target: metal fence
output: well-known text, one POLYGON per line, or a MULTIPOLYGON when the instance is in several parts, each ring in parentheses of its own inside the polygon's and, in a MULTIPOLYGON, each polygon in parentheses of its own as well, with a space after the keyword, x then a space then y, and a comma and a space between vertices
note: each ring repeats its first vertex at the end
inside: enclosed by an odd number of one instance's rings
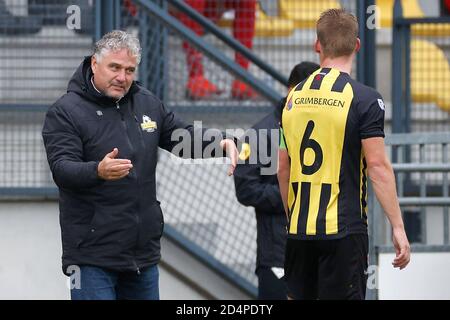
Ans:
POLYGON ((3 169, 0 172, 0 186, 1 194, 6 196, 17 195, 22 195, 26 196, 29 191, 33 189, 41 189, 41 193, 45 190, 46 192, 50 188, 54 189, 54 185, 46 162, 46 158, 42 143, 41 133, 46 106, 34 106, 30 107, 20 106, 3 106, 0 110, 0 153, 3 165, 3 169))
MULTIPOLYGON (((147 73, 142 66, 140 72, 150 76, 143 79, 154 91, 159 93, 165 104, 189 121, 202 121, 204 126, 226 129, 248 128, 272 110, 273 101, 268 95, 259 94, 255 97, 237 97, 233 95, 233 83, 241 78, 229 66, 237 61, 234 49, 221 38, 229 37, 234 38, 233 21, 236 17, 236 12, 225 12, 223 17, 216 22, 225 36, 208 29, 203 37, 190 37, 189 29, 185 30, 170 20, 174 17, 179 22, 180 12, 176 13, 171 5, 178 1, 136 1, 140 13, 144 15, 139 21, 151 20, 151 28, 139 30, 148 48, 147 54, 154 61, 147 61, 147 73), (187 91, 190 79, 200 74, 195 68, 202 68, 202 75, 219 89, 220 93, 202 98, 190 97, 187 91), (196 53, 186 43, 203 45, 196 53), (165 11, 161 13, 150 6, 156 4, 165 11)), ((254 274, 256 255, 256 229, 253 208, 243 208, 236 200, 233 181, 225 175, 226 167, 208 164, 198 165, 175 165, 166 153, 162 153, 157 170, 158 192, 168 225, 172 227, 178 241, 188 246, 194 245, 192 252, 203 257, 205 261, 225 271, 225 275, 236 280, 240 286, 251 293, 256 294, 256 278, 254 274)), ((311 49, 315 39, 314 24, 326 1, 306 1, 297 8, 298 1, 288 1, 294 13, 309 14, 309 25, 302 25, 294 19, 285 18, 287 7, 279 8, 280 1, 260 1, 256 11, 255 33, 251 45, 252 53, 286 79, 293 65, 304 60, 318 61, 316 55, 311 49), (285 30, 264 31, 260 24, 268 20, 275 24, 283 21, 292 27, 285 30), (263 21, 259 20, 264 12, 263 21)), ((281 96, 286 94, 286 86, 263 67, 251 61, 246 71, 255 79, 251 84, 256 86, 258 80, 281 96)), ((355 13, 357 1, 327 1, 343 5, 355 13)))
MULTIPOLYGON (((47 165, 40 134, 45 109, 65 92, 67 82, 84 55, 89 54, 99 28, 98 20, 105 16, 100 13, 111 8, 94 6, 93 1, 69 1, 81 7, 81 30, 69 30, 66 26, 68 1, 34 1, 0 2, 6 5, 0 12, 5 18, 11 12, 23 16, 17 26, 21 33, 6 28, 0 37, 1 52, 0 67, 2 74, 0 85, 0 130, 1 140, 0 153, 5 169, 0 170, 0 189, 3 197, 57 196, 47 165), (24 20, 38 22, 39 28, 28 28, 24 20), (16 8, 22 9, 22 13, 17 13, 16 8)), ((120 27, 140 35, 143 48, 143 61, 139 71, 140 79, 187 121, 202 120, 203 126, 246 129, 271 110, 272 102, 262 94, 239 97, 231 91, 237 76, 228 70, 235 68, 234 62, 248 63, 242 57, 236 58, 234 50, 207 31, 202 39, 218 53, 224 55, 230 63, 218 63, 216 59, 195 51, 186 44, 187 40, 149 13, 143 1, 122 2, 119 15, 120 27), (203 75, 220 90, 212 97, 200 99, 187 95, 186 88, 190 73, 198 75, 200 63, 203 67, 203 75), (190 68, 186 60, 189 53, 193 56, 201 55, 200 62, 190 68)), ((200 165, 181 165, 171 162, 167 153, 161 152, 158 170, 158 196, 161 200, 168 226, 167 233, 249 292, 255 294, 256 278, 254 274, 254 265, 256 257, 256 231, 253 210, 239 205, 235 199, 233 181, 226 174, 226 166, 205 163, 200 165)), ((294 65, 303 60, 318 61, 311 48, 315 36, 311 22, 324 7, 309 1, 309 7, 302 7, 301 14, 307 13, 308 25, 298 25, 297 17, 286 18, 287 13, 293 13, 291 1, 248 1, 246 7, 228 11, 215 21, 228 38, 234 38, 233 25, 237 12, 242 15, 241 24, 250 25, 244 20, 254 13, 255 34, 249 39, 248 31, 239 36, 253 53, 285 78, 294 65), (254 12, 250 12, 252 3, 254 12)), ((250 61, 243 76, 260 80, 262 89, 268 88, 282 97, 285 93, 285 85, 250 61)), ((178 20, 180 16, 167 1, 152 1, 178 20)), ((356 11, 355 1, 332 2, 356 11)), ((242 70, 237 70, 237 74, 243 74, 242 70)))
POLYGON ((0 8, 0 104, 51 104, 66 91, 68 80, 80 62, 80 58, 89 54, 92 46, 93 18, 93 8, 87 0, 65 1, 36 0, 22 1, 9 1, 1 0, 0 8), (80 29, 72 29, 67 28, 68 8, 72 5, 77 5, 81 11, 80 29))
MULTIPOLYGON (((138 72, 142 82, 164 100, 165 104, 187 121, 201 121, 204 126, 226 129, 238 128, 247 129, 270 111, 275 98, 285 96, 286 90, 283 79, 277 79, 276 73, 286 80, 291 68, 297 63, 306 60, 318 62, 316 54, 311 49, 315 38, 314 23, 320 12, 329 7, 343 7, 358 15, 364 25, 365 21, 362 1, 350 0, 341 1, 333 0, 297 1, 293 0, 259 1, 242 0, 255 5, 224 11, 222 16, 211 19, 211 12, 202 12, 223 34, 214 31, 211 26, 201 37, 192 37, 197 31, 187 27, 173 0, 113 1, 120 5, 118 26, 139 35, 143 48, 143 60, 138 72), (189 80, 198 73, 202 65, 204 78, 217 87, 217 92, 205 97, 193 95, 188 89, 189 80), (244 46, 263 63, 251 58, 247 66, 242 51, 238 56, 232 44, 232 40, 244 39, 244 46), (248 30, 238 37, 233 29, 240 9, 243 27, 254 24, 254 32, 250 38, 248 30), (252 94, 238 95, 232 90, 237 79, 249 84, 252 94), (162 16, 149 11, 150 4, 158 6, 167 16, 162 16), (253 10, 254 22, 245 21, 249 16, 249 10, 253 10), (178 22, 179 29, 170 22, 172 18, 178 22), (201 47, 194 50, 194 44, 201 47)), ((0 14, 7 18, 9 12, 25 18, 31 26, 40 21, 40 28, 34 30, 22 21, 16 25, 23 30, 18 33, 0 24, 0 72, 0 157, 5 166, 0 172, 0 193, 4 196, 32 196, 55 197, 56 192, 46 161, 40 133, 46 108, 65 92, 68 80, 85 55, 90 54, 94 38, 99 34, 97 1, 52 1, 48 0, 0 1, 0 14), (81 9, 81 29, 67 29, 67 9, 70 4, 77 4, 81 9)), ((172 161, 166 152, 161 152, 157 171, 158 197, 161 201, 168 227, 166 231, 169 235, 251 294, 256 294, 256 278, 254 274, 256 255, 256 230, 253 209, 243 207, 236 202, 232 178, 226 177, 226 165, 214 165, 206 161, 202 164, 180 164, 172 161)), ((354 69, 354 75, 362 75, 369 69, 363 55, 354 69)), ((436 187, 443 181, 441 176, 434 176, 436 187)), ((410 176, 411 185, 422 177, 410 176)))
MULTIPOLYGON (((392 164, 396 177, 399 200, 403 215, 406 230, 411 246, 411 252, 450 252, 449 224, 449 207, 450 203, 448 174, 450 170, 450 166, 448 162, 449 156, 450 133, 427 133, 393 134, 386 137, 385 141, 391 156, 396 152, 398 160, 392 164), (412 162, 405 157, 411 149, 416 150, 420 156, 412 162), (440 159, 428 155, 435 154, 436 150, 440 151, 440 159)), ((383 210, 375 197, 374 192, 369 192, 369 207, 373 208, 369 217, 370 249, 370 265, 378 265, 378 253, 394 252, 391 241, 392 236, 388 221, 383 214, 383 210)), ((368 290, 370 300, 377 298, 377 290, 368 290)))
MULTIPOLYGON (((239 79, 231 70, 230 65, 224 65, 200 49, 195 49, 197 38, 207 46, 211 46, 216 53, 224 55, 231 62, 245 70, 268 87, 265 91, 273 90, 282 96, 286 93, 286 81, 290 71, 295 64, 305 60, 318 62, 318 58, 311 48, 315 39, 314 23, 321 11, 328 6, 345 7, 356 13, 356 1, 258 1, 248 0, 235 2, 241 4, 230 10, 223 10, 223 15, 217 16, 210 11, 218 9, 207 5, 202 11, 196 4, 206 2, 193 0, 185 2, 192 5, 206 17, 212 19, 225 35, 241 43, 285 79, 284 83, 244 57, 222 41, 210 30, 205 32, 199 24, 194 22, 179 10, 177 3, 185 3, 181 1, 137 1, 138 11, 144 15, 140 20, 151 14, 152 23, 161 23, 164 27, 156 28, 157 34, 150 32, 145 35, 150 48, 155 48, 165 62, 158 61, 158 57, 148 63, 164 65, 163 77, 146 72, 151 77, 142 81, 149 83, 157 79, 166 83, 166 88, 159 94, 168 106, 206 106, 210 107, 237 106, 270 106, 270 101, 262 94, 256 96, 238 93, 239 79), (147 6, 158 5, 172 17, 176 19, 197 37, 187 37, 179 32, 175 25, 168 26, 166 18, 160 20, 147 6), (210 89, 196 95, 195 88, 201 82, 210 89), (255 28, 253 33, 246 30, 252 26, 255 28), (162 32, 168 33, 165 38, 161 39, 162 32)), ((215 1, 205 1, 210 4, 215 1)), ((255 86, 257 81, 253 81, 255 86)))
MULTIPOLYGON (((449 129, 450 95, 447 87, 450 86, 449 48, 450 42, 450 19, 446 17, 426 17, 421 7, 415 1, 410 7, 402 7, 402 1, 396 0, 392 13, 392 125, 391 129, 395 134, 386 137, 386 142, 396 176, 398 193, 406 230, 411 244, 411 252, 449 252, 449 210, 448 173, 450 168, 448 164, 448 145, 450 141, 449 129)), ((370 255, 371 265, 378 265, 378 257, 380 253, 393 252, 391 241, 391 231, 382 209, 371 191, 368 205, 373 208, 369 223, 371 238, 370 255)), ((368 297, 372 299, 377 298, 377 290, 368 290, 368 297)))
POLYGON ((392 51, 393 65, 392 72, 393 132, 415 132, 448 131, 450 123, 450 17, 424 17, 422 12, 417 12, 414 18, 406 18, 404 14, 407 8, 401 6, 401 1, 395 1, 395 5, 393 25, 393 46, 392 51))

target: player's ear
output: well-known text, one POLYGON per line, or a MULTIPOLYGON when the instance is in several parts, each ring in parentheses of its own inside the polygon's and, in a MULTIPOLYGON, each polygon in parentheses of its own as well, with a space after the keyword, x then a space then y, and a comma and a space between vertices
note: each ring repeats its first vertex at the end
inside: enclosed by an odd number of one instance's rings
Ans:
POLYGON ((96 73, 97 67, 97 60, 94 54, 93 56, 92 54, 91 59, 91 68, 94 74, 96 73))
POLYGON ((320 54, 322 50, 321 49, 321 45, 318 39, 317 38, 314 44, 314 51, 319 54, 320 54))
POLYGON ((355 49, 356 54, 358 51, 359 53, 359 51, 361 47, 361 43, 359 38, 357 38, 355 49))

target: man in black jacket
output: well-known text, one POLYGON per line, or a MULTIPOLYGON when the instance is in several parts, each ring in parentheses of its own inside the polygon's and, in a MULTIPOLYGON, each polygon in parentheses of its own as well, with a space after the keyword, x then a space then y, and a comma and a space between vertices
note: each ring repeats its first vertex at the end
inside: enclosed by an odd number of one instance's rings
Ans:
MULTIPOLYGON (((124 31, 114 31, 107 34, 95 44, 94 54, 83 61, 69 82, 67 93, 51 106, 46 116, 43 131, 43 138, 52 174, 60 193, 60 219, 63 253, 62 258, 63 272, 72 277, 71 299, 159 299, 158 272, 157 265, 160 259, 160 238, 163 232, 164 220, 156 194, 155 174, 158 147, 172 151, 179 141, 172 138, 174 131, 184 130, 190 148, 181 149, 180 157, 208 156, 194 153, 194 143, 201 143, 201 150, 205 150, 210 141, 194 141, 194 128, 181 121, 147 90, 134 81, 135 72, 140 59, 140 47, 138 39, 124 31)), ((223 156, 222 148, 231 159, 230 175, 233 171, 237 160, 237 149, 234 141, 226 138, 217 130, 214 148, 216 156, 223 156)))
MULTIPOLYGON (((258 277, 258 299, 271 300, 286 299, 287 295, 283 275, 284 258, 286 239, 286 218, 279 190, 275 166, 277 154, 278 142, 271 139, 271 132, 275 132, 278 138, 279 124, 282 110, 285 104, 285 99, 282 99, 275 107, 273 111, 252 127, 256 134, 257 140, 244 144, 240 156, 240 160, 245 160, 246 164, 238 164, 234 174, 234 179, 237 199, 242 205, 255 207, 257 226, 257 250, 256 273, 258 277), (267 158, 271 159, 270 163, 261 159, 262 151, 266 152, 267 158), (272 166, 275 168, 271 174, 266 174, 262 171, 272 166), (255 155, 256 163, 252 163, 251 154, 255 155), (267 145, 267 150, 261 150, 257 148, 267 145), (260 139, 267 139, 267 143, 261 143, 260 139)), ((305 79, 320 66, 311 62, 302 62, 294 67, 289 77, 288 85, 290 89, 305 79)), ((253 136, 247 133, 247 137, 253 136)))

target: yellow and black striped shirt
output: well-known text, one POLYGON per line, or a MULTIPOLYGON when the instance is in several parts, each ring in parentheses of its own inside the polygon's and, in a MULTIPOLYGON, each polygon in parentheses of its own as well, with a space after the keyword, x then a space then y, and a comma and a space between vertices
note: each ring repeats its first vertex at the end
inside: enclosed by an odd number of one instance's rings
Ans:
POLYGON ((299 84, 289 93, 282 117, 282 131, 280 148, 286 148, 290 158, 290 177, 288 198, 289 218, 289 237, 299 239, 334 239, 357 233, 367 233, 367 180, 365 159, 362 152, 361 139, 373 137, 384 137, 384 103, 378 92, 354 80, 347 74, 331 68, 321 68, 299 84))

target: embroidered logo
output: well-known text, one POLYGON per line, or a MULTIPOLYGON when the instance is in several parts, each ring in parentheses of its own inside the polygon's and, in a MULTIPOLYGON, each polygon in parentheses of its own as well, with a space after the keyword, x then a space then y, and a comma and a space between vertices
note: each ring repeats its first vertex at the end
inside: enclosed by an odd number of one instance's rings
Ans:
POLYGON ((150 132, 154 132, 157 128, 157 124, 156 122, 151 120, 151 118, 145 115, 143 115, 143 122, 140 124, 143 131, 150 132))
POLYGON ((247 160, 250 156, 251 155, 251 151, 250 144, 246 143, 244 143, 243 142, 241 151, 239 155, 239 159, 243 161, 247 160))
POLYGON ((376 99, 378 100, 378 104, 380 108, 384 111, 385 109, 385 105, 382 99, 376 99))
POLYGON ((292 95, 286 105, 287 112, 288 111, 292 109, 292 102, 293 104, 292 99, 292 95))

